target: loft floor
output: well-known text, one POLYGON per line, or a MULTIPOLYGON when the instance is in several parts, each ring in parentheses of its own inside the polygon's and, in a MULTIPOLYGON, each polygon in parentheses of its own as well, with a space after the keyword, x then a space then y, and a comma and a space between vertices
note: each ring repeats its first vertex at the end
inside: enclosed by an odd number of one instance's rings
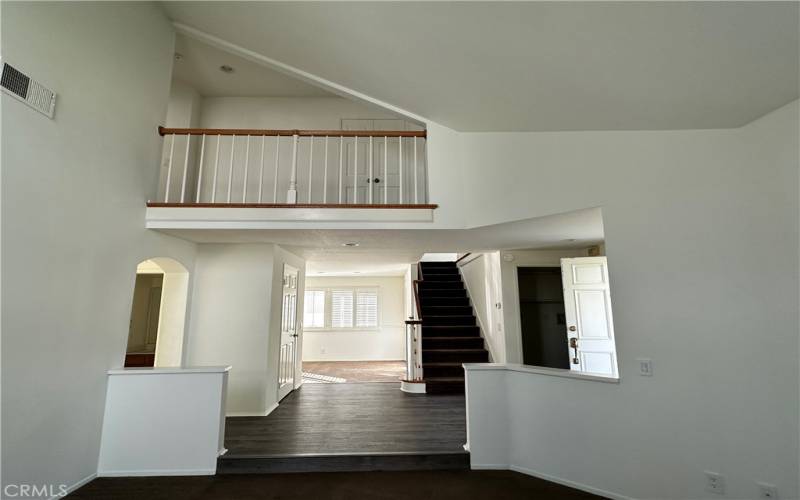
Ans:
POLYGON ((223 473, 246 472, 274 472, 330 470, 394 470, 468 467, 468 454, 462 449, 466 441, 465 399, 463 395, 432 395, 403 393, 395 383, 359 383, 355 384, 306 384, 285 398, 271 414, 265 417, 227 417, 226 422, 225 447, 229 450, 219 461, 218 472, 223 473))

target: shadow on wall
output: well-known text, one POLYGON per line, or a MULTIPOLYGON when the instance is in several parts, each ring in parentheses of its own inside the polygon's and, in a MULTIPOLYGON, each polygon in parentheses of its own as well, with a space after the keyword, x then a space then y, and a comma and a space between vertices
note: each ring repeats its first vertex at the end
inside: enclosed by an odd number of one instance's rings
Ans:
POLYGON ((156 257, 138 263, 136 272, 137 276, 132 305, 129 334, 124 363, 125 367, 176 367, 182 364, 189 275, 188 270, 176 260, 165 257, 156 257))

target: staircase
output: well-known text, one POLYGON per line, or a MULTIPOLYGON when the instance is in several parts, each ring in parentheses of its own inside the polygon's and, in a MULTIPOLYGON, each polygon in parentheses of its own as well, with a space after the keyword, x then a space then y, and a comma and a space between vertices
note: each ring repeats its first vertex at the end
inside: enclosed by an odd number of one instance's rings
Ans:
POLYGON ((421 272, 419 287, 419 295, 422 323, 422 366, 427 394, 443 394, 464 393, 464 372, 462 364, 472 362, 488 362, 488 352, 485 348, 468 295, 455 262, 420 262, 421 272))

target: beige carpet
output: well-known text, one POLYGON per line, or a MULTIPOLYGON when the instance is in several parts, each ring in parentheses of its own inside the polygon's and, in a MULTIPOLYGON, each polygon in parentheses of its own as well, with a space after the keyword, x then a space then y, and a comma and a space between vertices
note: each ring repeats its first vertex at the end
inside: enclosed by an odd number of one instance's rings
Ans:
POLYGON ((405 361, 365 361, 361 362, 349 361, 341 361, 339 362, 303 362, 303 383, 355 383, 378 382, 397 382, 406 375, 405 361))

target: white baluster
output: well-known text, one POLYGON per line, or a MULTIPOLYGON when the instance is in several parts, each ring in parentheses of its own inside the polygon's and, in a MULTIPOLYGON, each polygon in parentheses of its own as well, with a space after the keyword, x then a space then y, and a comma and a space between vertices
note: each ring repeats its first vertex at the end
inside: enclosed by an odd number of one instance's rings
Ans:
POLYGON ((181 191, 180 202, 184 204, 185 198, 185 192, 186 182, 188 167, 189 154, 190 146, 191 134, 189 134, 185 137, 187 137, 185 153, 184 164, 181 185, 181 191))
POLYGON ((383 190, 384 196, 384 204, 388 204, 388 137, 384 135, 384 186, 383 190))
POLYGON ((356 135, 354 138, 354 155, 353 190, 353 204, 357 204, 358 202, 357 188, 358 168, 358 138, 356 135))
POLYGON ((310 138, 310 152, 309 157, 308 194, 308 204, 312 203, 312 199, 313 161, 314 136, 312 135, 310 138))
POLYGON ((342 198, 343 176, 343 136, 340 136, 339 153, 339 162, 338 185, 338 203, 342 205, 342 198))
POLYGON ((229 168, 228 183, 227 198, 227 202, 229 205, 231 201, 232 185, 232 177, 234 160, 235 144, 235 135, 232 135, 231 146, 231 151, 229 168))
POLYGON ((175 140, 175 134, 171 134, 171 143, 168 164, 166 180, 165 193, 164 201, 165 203, 169 201, 169 194, 171 179, 172 167, 174 150, 175 140))
POLYGON ((399 148, 399 203, 402 204, 403 202, 403 184, 404 184, 403 159, 402 136, 398 136, 399 148))
POLYGON ((367 189, 369 190, 368 201, 369 205, 373 203, 373 180, 374 175, 373 170, 373 138, 371 135, 369 138, 369 181, 367 184, 367 189))
POLYGON ((279 172, 279 163, 280 141, 280 135, 276 135, 276 143, 275 166, 275 175, 274 180, 273 199, 273 203, 277 203, 277 192, 279 172))
POLYGON ((264 168, 264 157, 265 147, 266 135, 262 135, 262 140, 260 160, 259 186, 258 193, 258 203, 262 203, 263 180, 264 168))
POLYGON ((203 133, 201 141, 201 148, 199 164, 198 169, 198 176, 196 194, 196 203, 200 203, 200 198, 202 182, 203 168, 204 154, 206 135, 203 133))
POLYGON ((244 171, 243 188, 243 194, 242 203, 246 203, 247 186, 248 176, 249 155, 250 143, 250 136, 248 133, 246 143, 246 151, 244 171))
POLYGON ((418 137, 414 136, 413 141, 413 148, 414 160, 413 164, 414 172, 414 200, 415 204, 419 204, 418 193, 418 174, 417 169, 418 171, 417 150, 417 138, 418 137))
POLYGON ((289 185, 289 188, 287 192, 287 203, 293 204, 297 204, 297 152, 299 136, 295 133, 293 136, 293 148, 291 169, 289 185))
POLYGON ((325 135, 324 152, 324 165, 323 188, 323 204, 327 204, 327 189, 328 167, 328 143, 329 137, 325 135))
POLYGON ((214 170, 212 185, 212 191, 211 202, 213 203, 215 202, 217 187, 218 172, 219 158, 221 135, 218 134, 217 139, 215 159, 214 170))

